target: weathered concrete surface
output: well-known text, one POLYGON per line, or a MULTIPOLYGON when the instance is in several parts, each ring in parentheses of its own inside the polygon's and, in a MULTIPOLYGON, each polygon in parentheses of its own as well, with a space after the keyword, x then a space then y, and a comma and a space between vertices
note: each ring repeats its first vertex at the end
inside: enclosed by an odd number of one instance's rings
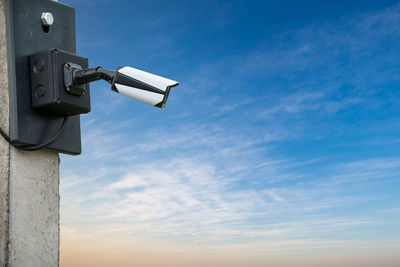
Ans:
MULTIPOLYGON (((7 142, 0 137, 0 267, 7 261, 7 252, 8 230, 8 211, 9 197, 8 193, 9 179, 9 146, 7 142)), ((5 0, 0 0, 0 127, 7 132, 9 127, 9 97, 7 69, 6 33, 5 22, 5 0)))
MULTIPOLYGON (((59 256, 59 160, 58 153, 49 151, 31 152, 23 152, 11 147, 0 136, 0 267, 33 267, 58 266, 59 256)), ((6 43, 5 20, 5 0, 0 0, 0 126, 8 132, 9 120, 9 97, 6 43)))
POLYGON ((10 209, 9 224, 10 228, 9 235, 10 242, 9 247, 9 258, 10 266, 57 266, 59 258, 59 162, 58 153, 48 151, 34 152, 22 152, 12 148, 10 155, 10 209))

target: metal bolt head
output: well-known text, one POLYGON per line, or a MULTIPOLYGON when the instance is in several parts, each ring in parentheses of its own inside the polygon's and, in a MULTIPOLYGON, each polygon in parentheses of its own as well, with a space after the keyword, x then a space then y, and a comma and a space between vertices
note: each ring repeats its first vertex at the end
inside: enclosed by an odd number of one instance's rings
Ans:
POLYGON ((51 26, 54 22, 54 18, 52 14, 53 13, 47 12, 43 12, 41 17, 42 25, 47 26, 51 26))

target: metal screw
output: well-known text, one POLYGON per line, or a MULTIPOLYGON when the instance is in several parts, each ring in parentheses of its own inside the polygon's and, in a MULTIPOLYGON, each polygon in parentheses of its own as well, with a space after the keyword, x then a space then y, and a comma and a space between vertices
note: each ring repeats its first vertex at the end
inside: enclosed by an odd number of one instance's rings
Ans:
POLYGON ((45 26, 51 26, 54 22, 54 18, 52 14, 53 13, 47 12, 43 12, 41 16, 42 25, 45 26))

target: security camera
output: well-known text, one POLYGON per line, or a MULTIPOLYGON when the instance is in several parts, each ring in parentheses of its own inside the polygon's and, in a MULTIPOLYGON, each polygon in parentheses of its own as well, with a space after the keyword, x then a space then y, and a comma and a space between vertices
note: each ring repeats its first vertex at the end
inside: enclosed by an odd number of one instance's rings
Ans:
POLYGON ((66 63, 64 66, 64 80, 66 89, 72 94, 81 95, 84 89, 83 85, 96 80, 104 80, 110 83, 113 91, 159 108, 164 108, 171 88, 180 84, 175 81, 131 67, 121 67, 114 71, 99 67, 87 69, 83 69, 78 65, 71 63, 66 63))
POLYGON ((119 93, 138 100, 143 102, 160 108, 164 108, 171 88, 180 84, 175 81, 159 76, 140 70, 134 68, 128 67, 123 67, 118 69, 114 81, 113 79, 112 88, 113 90, 119 93))

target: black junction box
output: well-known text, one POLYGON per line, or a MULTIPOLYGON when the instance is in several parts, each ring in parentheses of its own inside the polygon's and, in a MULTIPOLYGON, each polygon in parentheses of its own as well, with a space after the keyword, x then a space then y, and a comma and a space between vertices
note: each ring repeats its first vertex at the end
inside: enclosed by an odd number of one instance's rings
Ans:
POLYGON ((67 91, 64 82, 64 65, 71 63, 78 65, 83 69, 88 68, 88 60, 89 59, 77 56, 74 54, 55 49, 51 49, 46 51, 36 53, 30 56, 31 72, 32 107, 38 110, 59 115, 74 115, 86 113, 90 112, 90 94, 89 83, 82 85, 82 95, 75 95, 67 91))

